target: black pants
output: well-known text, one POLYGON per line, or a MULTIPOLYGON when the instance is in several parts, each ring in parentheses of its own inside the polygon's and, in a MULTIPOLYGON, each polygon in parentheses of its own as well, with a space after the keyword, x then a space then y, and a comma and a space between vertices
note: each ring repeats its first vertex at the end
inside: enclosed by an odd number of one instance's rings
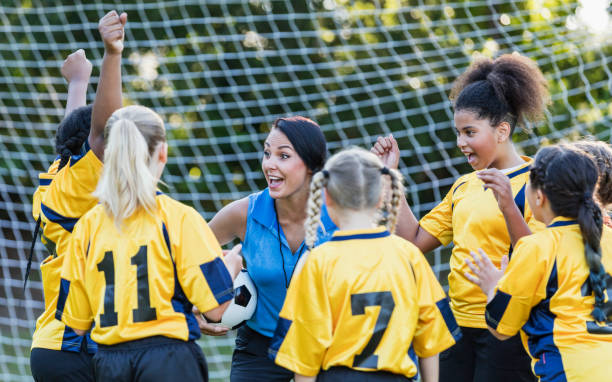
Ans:
POLYGON ((172 381, 187 382, 197 382, 208 381, 208 374, 206 362, 201 349, 194 341, 185 341, 158 336, 132 341, 110 346, 99 345, 97 353, 94 357, 94 365, 96 381, 103 382, 158 382, 172 381))
POLYGON ((383 371, 378 371, 368 372, 351 369, 347 367, 331 367, 330 369, 319 373, 316 380, 318 382, 405 382, 416 381, 416 379, 408 378, 404 376, 383 371))
POLYGON ((518 334, 505 341, 498 340, 486 329, 461 327, 463 336, 457 344, 440 354, 440 382, 533 382, 537 381, 531 370, 531 359, 525 351, 518 334))
POLYGON ((288 382, 292 380, 294 373, 277 365, 268 358, 268 350, 271 339, 251 329, 246 324, 237 330, 236 346, 232 358, 230 382, 288 382))
POLYGON ((94 382, 94 371, 92 357, 87 351, 87 341, 83 341, 80 353, 68 351, 53 350, 42 348, 36 348, 32 349, 30 357, 30 368, 35 382, 94 382))

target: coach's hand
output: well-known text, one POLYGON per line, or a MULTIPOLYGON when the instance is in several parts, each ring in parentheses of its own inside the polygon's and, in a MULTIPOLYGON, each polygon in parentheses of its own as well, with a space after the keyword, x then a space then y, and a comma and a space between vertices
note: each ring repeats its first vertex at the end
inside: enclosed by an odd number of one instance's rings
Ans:
POLYGON ((121 54, 124 46, 124 27, 127 21, 127 14, 123 13, 119 15, 113 10, 105 15, 99 22, 98 28, 103 41, 104 42, 105 52, 109 54, 121 54))
POLYGON ((398 167, 400 156, 399 146, 391 133, 388 137, 378 137, 376 142, 370 151, 379 157, 385 166, 389 168, 395 169, 399 168, 398 167))
POLYGON ((92 70, 92 64, 86 57, 83 49, 78 49, 78 50, 69 55, 62 64, 61 73, 68 83, 78 82, 89 83, 92 70))
POLYGON ((212 336, 221 336, 227 334, 229 328, 222 326, 218 324, 208 323, 199 310, 194 306, 193 309, 193 313, 195 316, 199 326, 201 333, 212 336))

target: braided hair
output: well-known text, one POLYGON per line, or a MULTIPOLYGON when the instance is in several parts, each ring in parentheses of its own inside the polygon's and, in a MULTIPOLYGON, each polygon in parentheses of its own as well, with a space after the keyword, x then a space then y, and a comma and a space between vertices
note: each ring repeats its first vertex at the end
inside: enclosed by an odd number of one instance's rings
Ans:
POLYGON ((450 95, 455 111, 465 110, 475 113, 479 119, 488 119, 491 126, 496 126, 505 121, 511 126, 511 134, 517 125, 525 127, 526 122, 535 122, 543 117, 544 110, 549 102, 549 94, 546 80, 535 62, 524 56, 517 54, 505 54, 493 60, 487 58, 481 59, 472 64, 454 83, 450 95))
MULTIPOLYGON (((374 208, 378 205, 383 191, 383 176, 389 176, 391 180, 391 194, 389 203, 383 203, 383 208, 387 209, 388 215, 385 220, 387 229, 392 233, 395 231, 401 199, 403 192, 403 178, 399 171, 386 168, 377 156, 361 148, 351 148, 342 151, 332 156, 325 165, 324 169, 313 176, 307 208, 307 219, 305 223, 306 237, 305 241, 309 249, 313 247, 317 237, 317 232, 323 200, 323 187, 334 202, 341 208, 353 210, 360 210, 374 208)), ((381 210, 378 217, 382 216, 381 210)))
POLYGON ((89 135, 91 125, 92 105, 88 105, 76 109, 69 114, 60 124, 56 133, 55 143, 56 151, 60 157, 60 161, 58 170, 66 165, 72 155, 78 155, 82 147, 89 135))
POLYGON ((601 259, 601 240, 603 225, 602 210, 593 197, 594 190, 598 179, 598 171, 592 158, 581 151, 566 145, 558 145, 541 148, 538 153, 530 172, 531 186, 542 191, 550 201, 551 209, 555 215, 577 219, 583 237, 586 261, 590 271, 588 279, 588 285, 595 295, 595 306, 591 315, 599 322, 604 322, 609 314, 604 307, 606 283, 605 278, 605 272, 601 259))
POLYGON ((597 166, 599 175, 596 193, 598 200, 604 207, 607 206, 612 205, 612 147, 605 142, 586 139, 572 143, 577 148, 591 155, 597 166))

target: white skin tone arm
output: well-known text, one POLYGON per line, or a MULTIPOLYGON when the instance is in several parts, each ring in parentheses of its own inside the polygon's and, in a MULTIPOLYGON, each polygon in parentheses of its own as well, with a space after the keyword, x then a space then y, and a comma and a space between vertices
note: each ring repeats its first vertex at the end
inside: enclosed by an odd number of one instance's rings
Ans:
POLYGON ((92 70, 92 64, 86 57, 83 49, 80 49, 69 55, 62 64, 61 73, 68 83, 68 92, 65 112, 65 116, 67 116, 73 111, 78 108, 86 105, 86 94, 92 70))
POLYGON ((421 373, 421 382, 438 382, 439 376, 439 355, 437 354, 431 357, 423 358, 419 358, 419 366, 421 373))
POLYGON ((317 377, 316 376, 310 377, 304 376, 300 374, 296 373, 294 375, 294 381, 297 382, 315 382, 317 377))

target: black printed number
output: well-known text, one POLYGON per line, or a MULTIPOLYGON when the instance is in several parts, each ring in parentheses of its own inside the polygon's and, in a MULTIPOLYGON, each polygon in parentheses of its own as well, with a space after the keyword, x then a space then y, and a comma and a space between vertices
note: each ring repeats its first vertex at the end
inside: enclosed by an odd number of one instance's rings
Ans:
POLYGON ((365 314, 365 308, 369 306, 380 306, 380 311, 374 329, 373 334, 361 353, 356 355, 353 362, 353 367, 359 367, 377 369, 378 356, 374 354, 385 332, 392 313, 395 306, 394 300, 392 294, 388 290, 383 292, 375 292, 356 294, 351 295, 351 303, 352 315, 360 315, 365 314))
MULTIPOLYGON (((143 322, 155 320, 157 317, 155 308, 151 307, 150 300, 148 277, 147 246, 141 246, 136 254, 131 257, 131 264, 136 266, 137 282, 137 308, 132 310, 134 322, 143 322)), ((117 325, 117 313, 115 310, 115 274, 113 254, 111 251, 106 251, 101 262, 97 264, 98 270, 104 274, 106 286, 104 296, 104 313, 100 315, 100 327, 107 327, 117 325)))
MULTIPOLYGON (((605 334, 607 335, 612 334, 612 322, 608 320, 606 321, 605 325, 599 325, 594 321, 587 321, 586 324, 587 331, 592 334, 605 334)), ((609 318, 612 314, 612 277, 606 273, 605 277, 608 299, 605 303, 603 309, 605 316, 609 318)), ((581 288, 582 296, 589 296, 593 295, 593 291, 587 279, 584 283, 581 288)))

